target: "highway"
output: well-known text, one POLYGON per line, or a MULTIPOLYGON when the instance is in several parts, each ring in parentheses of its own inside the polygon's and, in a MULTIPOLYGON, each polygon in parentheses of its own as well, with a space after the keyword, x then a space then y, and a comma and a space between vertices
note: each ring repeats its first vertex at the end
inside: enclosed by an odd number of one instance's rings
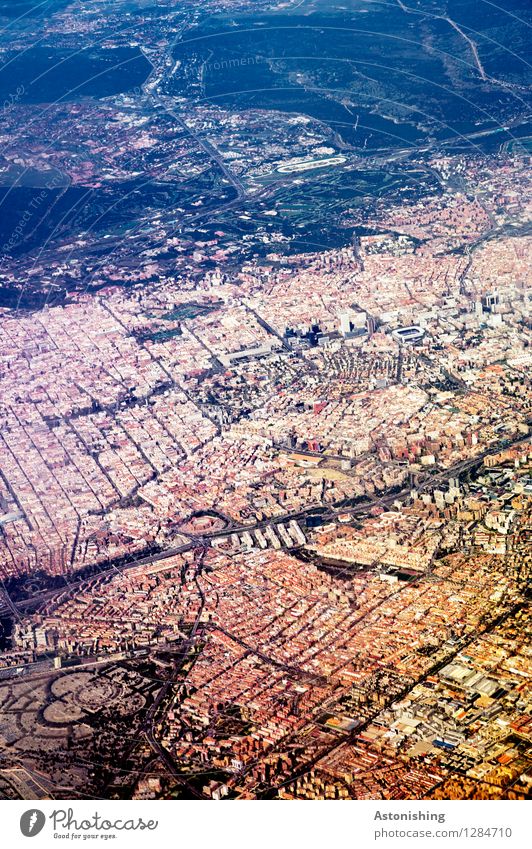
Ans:
MULTIPOLYGON (((249 532, 292 520, 303 520, 314 513, 325 522, 332 521, 342 514, 360 515, 375 507, 388 508, 395 502, 410 497, 411 486, 398 492, 388 492, 370 501, 359 503, 352 506, 345 503, 339 506, 328 507, 319 502, 311 504, 299 510, 289 512, 251 524, 243 525, 235 523, 231 526, 222 530, 196 537, 192 536, 188 543, 124 563, 115 564, 94 575, 68 582, 67 586, 47 591, 32 598, 15 601, 8 597, 0 607, 0 616, 13 616, 30 611, 38 606, 66 592, 73 593, 85 582, 90 581, 94 577, 102 577, 144 565, 151 565, 192 549, 209 547, 213 539, 227 536, 231 533, 249 532)), ((458 477, 482 464, 485 458, 498 453, 502 450, 530 442, 530 435, 518 437, 509 444, 506 439, 470 458, 434 474, 428 473, 421 478, 415 488, 420 493, 439 488, 450 479, 458 477)))

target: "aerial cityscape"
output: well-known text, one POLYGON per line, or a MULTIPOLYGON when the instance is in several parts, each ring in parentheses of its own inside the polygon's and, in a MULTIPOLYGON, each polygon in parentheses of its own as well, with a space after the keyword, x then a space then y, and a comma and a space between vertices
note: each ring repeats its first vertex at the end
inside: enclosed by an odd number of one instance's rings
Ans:
POLYGON ((0 0, 0 799, 425 800, 523 800, 532 797, 532 543, 531 123, 530 5, 524 0, 196 0, 0 0))

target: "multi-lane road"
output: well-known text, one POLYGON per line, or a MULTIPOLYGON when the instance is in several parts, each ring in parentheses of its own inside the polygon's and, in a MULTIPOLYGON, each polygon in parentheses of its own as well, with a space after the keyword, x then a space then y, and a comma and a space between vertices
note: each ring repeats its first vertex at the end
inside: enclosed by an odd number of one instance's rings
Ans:
MULTIPOLYGON (((386 492, 374 499, 350 505, 345 503, 339 506, 329 507, 320 503, 309 504, 307 507, 247 525, 233 523, 224 529, 200 536, 190 535, 190 539, 187 543, 136 559, 111 565, 93 576, 69 580, 65 576, 65 586, 42 592, 31 598, 17 600, 11 599, 5 592, 3 602, 0 606, 0 616, 18 616, 56 598, 63 597, 65 593, 73 594, 94 577, 101 577, 129 569, 158 562, 193 549, 209 547, 214 539, 236 532, 260 530, 270 525, 275 525, 292 520, 303 520, 314 514, 320 517, 324 522, 333 521, 341 514, 362 515, 376 506, 389 507, 395 502, 409 497, 412 488, 405 488, 400 491, 386 492)), ((439 472, 426 474, 418 480, 416 490, 421 493, 439 488, 450 479, 459 477, 481 465, 486 457, 499 453, 503 449, 520 445, 530 441, 530 436, 521 436, 510 442, 506 439, 470 458, 439 472)))

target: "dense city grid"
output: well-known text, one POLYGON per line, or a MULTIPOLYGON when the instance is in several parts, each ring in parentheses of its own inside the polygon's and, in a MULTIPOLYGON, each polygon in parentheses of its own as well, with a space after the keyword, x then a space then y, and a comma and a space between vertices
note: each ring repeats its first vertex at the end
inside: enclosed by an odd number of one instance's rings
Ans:
POLYGON ((144 3, 131 0, 56 0, 17 12, 0 2, 0 570, 0 796, 5 798, 414 799, 525 799, 532 791, 531 543, 532 507, 530 272, 530 110, 525 3, 486 4, 482 23, 470 3, 451 0, 358 4, 232 0, 144 3))

